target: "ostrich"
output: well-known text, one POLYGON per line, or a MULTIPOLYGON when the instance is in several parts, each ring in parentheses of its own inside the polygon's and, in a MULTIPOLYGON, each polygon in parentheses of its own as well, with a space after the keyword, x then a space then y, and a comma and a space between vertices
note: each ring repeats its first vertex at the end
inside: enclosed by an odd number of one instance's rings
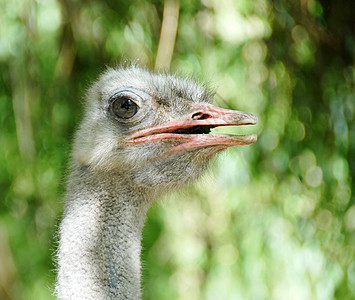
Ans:
POLYGON ((73 146, 71 167, 68 179, 64 216, 60 228, 60 238, 58 252, 58 269, 56 292, 59 299, 132 299, 136 300, 141 298, 140 271, 140 259, 142 230, 148 210, 156 197, 192 181, 202 173, 211 158, 217 153, 230 146, 252 144, 257 140, 255 135, 242 136, 230 135, 208 134, 213 127, 222 126, 255 124, 257 119, 254 115, 238 111, 224 109, 211 105, 212 94, 206 87, 192 80, 166 74, 154 73, 135 65, 130 65, 113 69, 108 69, 90 89, 86 97, 84 118, 76 133, 73 146))

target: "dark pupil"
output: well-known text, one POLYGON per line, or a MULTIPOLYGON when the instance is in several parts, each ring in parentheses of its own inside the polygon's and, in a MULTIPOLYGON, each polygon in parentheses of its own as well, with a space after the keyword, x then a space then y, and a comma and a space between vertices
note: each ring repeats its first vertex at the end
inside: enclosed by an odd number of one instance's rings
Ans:
POLYGON ((118 98, 114 101, 112 106, 113 112, 117 117, 121 118, 125 118, 125 119, 133 117, 137 112, 138 111, 138 107, 136 103, 131 100, 127 98, 118 98))

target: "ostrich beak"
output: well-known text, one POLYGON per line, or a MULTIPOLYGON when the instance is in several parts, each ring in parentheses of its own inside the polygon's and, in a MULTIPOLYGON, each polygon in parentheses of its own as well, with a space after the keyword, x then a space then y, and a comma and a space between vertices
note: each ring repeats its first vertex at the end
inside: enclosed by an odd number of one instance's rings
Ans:
POLYGON ((222 108, 206 103, 202 103, 195 106, 191 113, 178 120, 172 121, 162 124, 140 130, 130 135, 127 141, 130 143, 141 143, 166 140, 174 141, 175 146, 171 150, 179 151, 194 148, 212 146, 222 146, 222 148, 238 145, 249 145, 257 141, 257 137, 255 134, 251 135, 210 134, 209 133, 212 128, 223 126, 253 125, 257 123, 257 117, 252 114, 244 112, 222 108))

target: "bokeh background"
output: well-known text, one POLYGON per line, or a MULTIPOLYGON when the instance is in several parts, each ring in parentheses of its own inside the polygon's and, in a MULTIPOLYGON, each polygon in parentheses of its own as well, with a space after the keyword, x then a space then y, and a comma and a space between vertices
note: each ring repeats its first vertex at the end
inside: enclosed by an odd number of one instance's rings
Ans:
POLYGON ((229 149, 218 157, 207 174, 195 184, 162 199, 151 209, 144 233, 143 247, 144 299, 298 299, 355 299, 355 200, 352 190, 355 171, 355 75, 354 62, 355 40, 354 33, 355 1, 295 0, 250 0, 152 1, 4 0, 0 0, 0 277, 0 299, 54 299, 51 294, 55 278, 53 254, 56 248, 56 234, 62 211, 66 169, 73 132, 81 116, 83 95, 89 85, 106 68, 130 58, 149 68, 166 69, 206 81, 217 90, 215 104, 258 114, 259 124, 255 127, 233 129, 234 133, 258 133, 259 139, 255 145, 229 149))

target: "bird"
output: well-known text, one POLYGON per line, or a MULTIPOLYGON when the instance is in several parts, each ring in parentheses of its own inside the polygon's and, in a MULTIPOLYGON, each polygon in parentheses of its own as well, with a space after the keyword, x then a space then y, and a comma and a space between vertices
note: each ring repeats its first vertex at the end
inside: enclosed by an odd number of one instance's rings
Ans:
POLYGON ((84 102, 83 117, 74 136, 67 182, 63 217, 59 229, 59 244, 56 256, 57 264, 57 274, 55 290, 57 298, 61 300, 76 299, 123 299, 136 300, 142 297, 140 260, 142 232, 148 210, 157 197, 192 182, 200 176, 216 154, 229 147, 239 145, 249 145, 257 141, 257 135, 237 135, 217 134, 210 131, 214 128, 221 126, 252 125, 257 124, 257 117, 252 114, 211 105, 215 93, 206 85, 191 78, 165 72, 156 72, 132 63, 106 69, 87 91, 84 102))

